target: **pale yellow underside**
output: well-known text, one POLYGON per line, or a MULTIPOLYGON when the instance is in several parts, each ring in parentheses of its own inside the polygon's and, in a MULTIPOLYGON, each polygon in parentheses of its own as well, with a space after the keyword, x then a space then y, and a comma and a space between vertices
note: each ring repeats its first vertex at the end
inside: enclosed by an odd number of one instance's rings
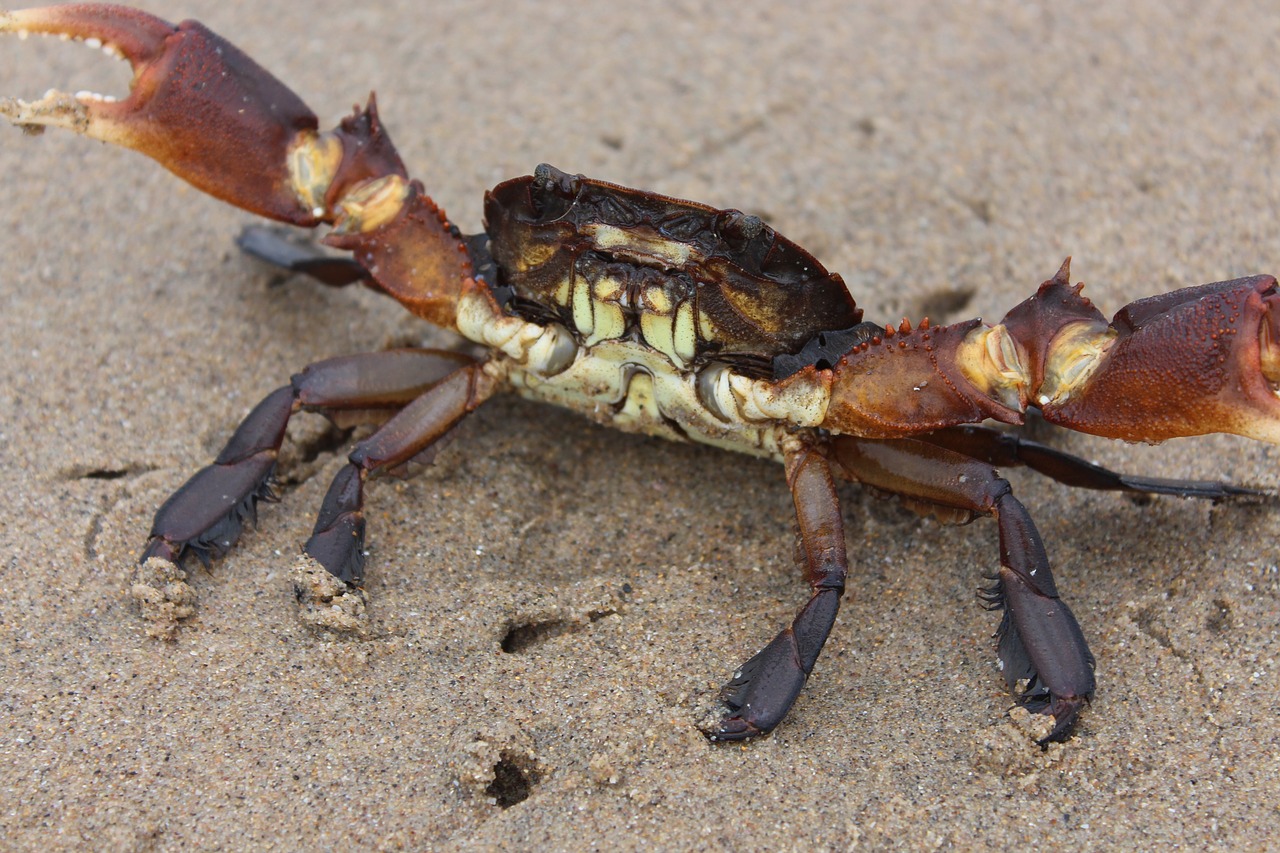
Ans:
MULTIPOLYGON (((679 440, 689 440, 780 460, 782 445, 790 432, 818 426, 825 416, 830 389, 822 382, 791 381, 783 384, 741 376, 724 365, 711 364, 695 370, 675 364, 669 354, 646 343, 616 338, 577 346, 566 329, 556 325, 542 326, 500 313, 483 295, 468 294, 459 301, 458 329, 466 338, 495 350, 486 371, 522 395, 562 406, 613 428, 679 440)), ((678 311, 672 329, 681 326, 678 311)))

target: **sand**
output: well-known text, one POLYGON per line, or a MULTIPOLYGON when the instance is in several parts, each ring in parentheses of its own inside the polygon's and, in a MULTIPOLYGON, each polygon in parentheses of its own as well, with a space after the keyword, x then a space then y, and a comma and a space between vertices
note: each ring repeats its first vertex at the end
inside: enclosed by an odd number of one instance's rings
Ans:
MULTIPOLYGON (((193 611, 168 641, 153 638, 132 594, 135 563, 156 505, 215 453, 250 406, 307 362, 332 355, 442 339, 378 295, 276 278, 232 247, 250 216, 207 199, 141 157, 54 132, 35 140, 0 131, 5 204, 0 212, 0 490, 6 507, 0 537, 0 846, 15 849, 376 848, 451 849, 1130 848, 1280 847, 1280 586, 1277 506, 1218 505, 1072 491, 1016 470, 1009 477, 1043 530, 1059 579, 1098 657, 1098 692, 1072 740, 1042 752, 1027 736, 994 665, 994 616, 973 595, 997 560, 994 524, 946 528, 850 487, 842 493, 854 567, 844 610, 807 690, 773 736, 744 746, 709 744, 696 727, 732 669, 774 634, 806 596, 793 562, 791 499, 774 464, 610 432, 553 409, 503 397, 478 412, 428 472, 371 488, 367 609, 357 635, 314 629, 295 600, 289 573, 342 453, 315 418, 299 420, 280 502, 212 571, 187 566, 193 611)), ((479 230, 483 189, 540 163, 758 214, 841 273, 873 320, 998 318, 1074 255, 1073 271, 1104 311, 1176 287, 1280 269, 1280 17, 1273 3, 943 4, 655 4, 315 3, 155 1, 159 15, 201 18, 278 73, 331 125, 372 88, 407 164, 465 231, 479 230)), ((1187 439, 1150 449, 1046 430, 1043 440, 1122 470, 1280 487, 1277 448, 1230 438, 1187 439)), ((32 97, 53 86, 124 93, 126 71, 84 48, 11 39, 0 42, 0 91, 32 97)))

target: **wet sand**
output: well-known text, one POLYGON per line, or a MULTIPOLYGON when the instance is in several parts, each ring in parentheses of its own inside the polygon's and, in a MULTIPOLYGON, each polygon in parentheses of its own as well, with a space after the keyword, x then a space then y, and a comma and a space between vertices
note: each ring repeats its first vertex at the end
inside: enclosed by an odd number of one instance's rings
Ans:
MULTIPOLYGON (((233 236, 254 218, 205 198, 138 156, 55 133, 33 140, 0 128, 1 226, 0 567, 0 835, 12 849, 345 848, 475 849, 880 848, 1262 848, 1280 845, 1280 587, 1277 506, 1218 505, 1072 491, 1015 470, 1009 478, 1040 524, 1059 580, 1097 655, 1098 693, 1071 742, 1042 751, 1025 734, 994 664, 995 617, 973 595, 997 561, 994 524, 942 527, 850 486, 842 492, 853 568, 843 613, 807 690, 773 736, 744 746, 709 744, 696 727, 729 673, 787 622, 806 594, 793 561, 791 500, 775 464, 610 432, 551 408, 502 397, 477 413, 426 473, 372 486, 365 634, 328 635, 303 621, 288 574, 342 455, 317 419, 299 419, 278 503, 211 572, 187 566, 196 609, 168 641, 153 639, 130 591, 154 507, 215 453, 250 406, 306 363, 330 355, 444 340, 377 295, 275 277, 234 250, 233 236)), ((295 3, 156 2, 159 15, 202 18, 292 85, 330 126, 372 88, 405 161, 464 231, 478 231, 483 189, 540 163, 760 215, 843 275, 871 320, 998 318, 1073 255, 1073 272, 1107 315, 1135 297, 1280 268, 1280 17, 1272 4, 1125 3, 1086 13, 1048 4, 814 3, 801 15, 771 4, 638 3, 623 11, 590 4, 313 3, 300 21, 295 3)), ((1120 470, 1279 487, 1278 449, 1231 438, 1185 440, 1150 449, 1046 430, 1042 439, 1120 470)), ((74 45, 0 41, 0 92, 33 97, 52 86, 124 93, 124 68, 74 45)))

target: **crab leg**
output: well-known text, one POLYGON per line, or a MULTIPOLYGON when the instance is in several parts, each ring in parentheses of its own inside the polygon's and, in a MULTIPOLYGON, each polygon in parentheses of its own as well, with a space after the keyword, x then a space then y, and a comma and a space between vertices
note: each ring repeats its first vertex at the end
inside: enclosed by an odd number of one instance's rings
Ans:
POLYGON ((290 416, 301 410, 323 413, 338 423, 382 421, 461 370, 475 364, 465 355, 437 350, 399 350, 335 358, 313 364, 292 378, 291 384, 272 392, 249 413, 214 462, 195 474, 162 505, 156 514, 148 543, 139 562, 155 556, 177 564, 189 552, 205 562, 226 552, 238 538, 244 519, 253 515, 258 499, 274 499, 270 487, 278 453, 290 416))
POLYGON ((1216 481, 1200 481, 1143 477, 1115 472, 1058 449, 1010 433, 979 426, 964 426, 919 436, 923 441, 950 449, 998 467, 1025 466, 1064 485, 1088 489, 1164 495, 1212 500, 1265 495, 1265 492, 1216 481))
POLYGON ((323 253, 313 246, 300 246, 277 233, 275 229, 249 226, 243 229, 235 242, 243 252, 263 262, 288 272, 305 275, 323 284, 333 287, 343 287, 356 283, 372 284, 372 278, 367 269, 351 258, 333 257, 323 253))
POLYGON ((112 5, 76 4, 0 14, 0 33, 58 35, 91 43, 129 62, 134 72, 128 96, 118 100, 90 93, 71 95, 52 90, 38 100, 0 99, 0 115, 30 131, 58 127, 142 152, 203 192, 255 213, 302 227, 331 222, 336 227, 324 242, 355 253, 359 266, 374 271, 377 285, 422 318, 444 327, 453 326, 457 297, 474 272, 466 245, 440 209, 412 181, 379 120, 373 98, 331 132, 319 133, 317 117, 295 94, 228 41, 193 20, 174 25, 137 10, 112 5))
POLYGON ((1043 543, 1026 508, 1013 497, 1009 484, 989 465, 938 446, 914 439, 878 440, 840 436, 832 439, 833 461, 838 471, 848 478, 904 497, 917 509, 936 507, 943 513, 994 515, 998 524, 1001 564, 994 588, 983 595, 990 606, 1006 610, 1000 629, 999 659, 1006 680, 1012 690, 1024 678, 1028 683, 1017 699, 1032 711, 1053 715, 1056 724, 1044 741, 1065 739, 1078 713, 1094 692, 1094 661, 1075 617, 1059 597, 1043 543))
POLYGON ((362 580, 365 523, 363 515, 363 484, 370 474, 396 468, 427 451, 497 389, 477 362, 456 369, 428 391, 408 405, 372 435, 358 443, 349 457, 349 462, 336 475, 324 500, 312 534, 304 550, 334 576, 351 584, 359 584, 362 580))
POLYGON ((793 495, 806 576, 813 594, 791 624, 736 672, 721 697, 732 712, 723 718, 711 738, 718 740, 740 740, 768 733, 785 717, 804 685, 834 624, 848 569, 845 542, 839 501, 828 461, 817 445, 799 444, 786 452, 786 476, 793 495))

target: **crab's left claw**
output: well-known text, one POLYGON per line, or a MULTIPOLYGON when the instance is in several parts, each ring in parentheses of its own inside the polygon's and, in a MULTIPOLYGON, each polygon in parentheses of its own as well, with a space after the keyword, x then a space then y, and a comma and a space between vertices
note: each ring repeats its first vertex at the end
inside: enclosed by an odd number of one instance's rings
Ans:
POLYGON ((74 4, 61 6, 0 13, 0 32, 19 35, 44 34, 79 40, 129 62, 134 72, 129 95, 121 100, 85 92, 72 95, 54 90, 32 102, 9 98, 0 100, 0 115, 32 131, 51 125, 144 153, 201 190, 250 211, 295 224, 314 225, 319 219, 294 189, 289 154, 303 140, 316 136, 317 118, 299 97, 229 42, 193 20, 174 25, 137 10, 112 5, 74 4))

